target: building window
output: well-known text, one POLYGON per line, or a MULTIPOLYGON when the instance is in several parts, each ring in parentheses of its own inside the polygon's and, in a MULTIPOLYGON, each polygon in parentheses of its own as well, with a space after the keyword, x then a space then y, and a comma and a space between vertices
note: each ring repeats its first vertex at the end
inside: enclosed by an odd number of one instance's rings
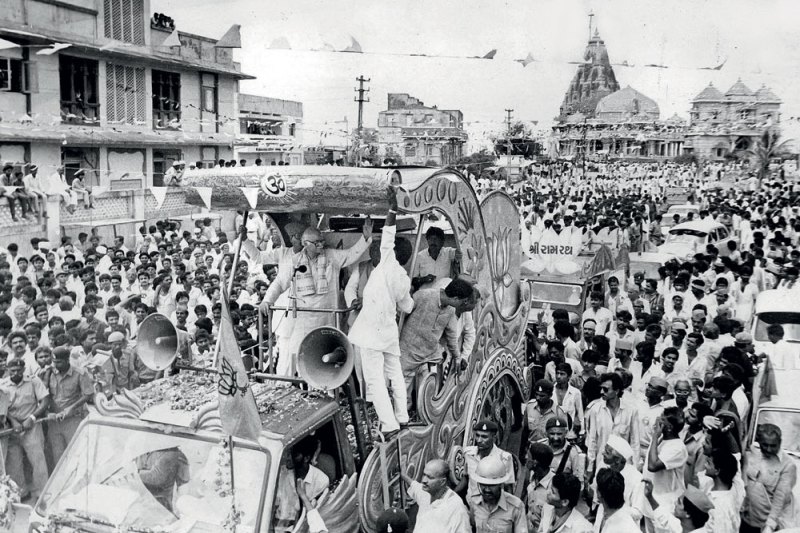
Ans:
POLYGON ((89 186, 99 186, 101 181, 99 171, 99 150, 95 148, 63 148, 61 152, 61 161, 65 168, 65 177, 68 184, 71 184, 74 177, 75 172, 80 169, 84 169, 84 183, 89 186))
POLYGON ((739 118, 743 120, 747 120, 750 119, 751 113, 750 115, 750 110, 741 110, 739 114, 739 118))
POLYGON ((202 111, 217 114, 217 85, 216 76, 211 74, 201 74, 201 101, 202 111))
POLYGON ((154 70, 152 72, 152 90, 153 122, 154 128, 171 128, 175 129, 180 127, 181 109, 181 102, 180 97, 181 93, 180 74, 154 70))
POLYGON ((290 123, 289 126, 289 135, 293 137, 294 136, 296 135, 296 124, 294 123, 290 123))
POLYGON ((60 97, 62 121, 70 123, 76 123, 95 124, 99 123, 99 113, 100 107, 97 90, 98 80, 98 61, 61 55, 59 59, 60 89, 60 97))
POLYGON ((144 0, 104 0, 104 15, 105 37, 119 41, 140 45, 145 45, 144 32, 144 0))
POLYGON ((106 69, 107 117, 108 122, 135 124, 144 124, 146 119, 146 102, 145 73, 144 69, 107 63, 106 69))
POLYGON ((718 120, 719 118, 719 111, 712 111, 711 114, 711 118, 714 120, 718 120))
POLYGON ((405 147, 405 151, 404 153, 405 157, 416 157, 416 147, 413 145, 406 145, 405 147))
POLYGON ((34 92, 34 63, 20 59, 0 57, 0 91, 26 93, 34 92))
POLYGON ((181 159, 181 151, 159 151, 153 150, 153 186, 164 186, 164 176, 167 170, 172 166, 174 162, 181 159))

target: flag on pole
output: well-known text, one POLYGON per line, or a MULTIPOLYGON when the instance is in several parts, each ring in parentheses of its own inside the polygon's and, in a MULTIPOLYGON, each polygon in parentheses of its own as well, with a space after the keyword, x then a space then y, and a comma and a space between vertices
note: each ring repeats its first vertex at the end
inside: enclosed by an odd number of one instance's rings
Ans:
POLYGON ((244 365, 234 331, 230 315, 227 291, 225 288, 222 294, 222 314, 219 329, 218 384, 220 419, 225 432, 233 436, 256 441, 261 431, 261 424, 256 403, 244 365))

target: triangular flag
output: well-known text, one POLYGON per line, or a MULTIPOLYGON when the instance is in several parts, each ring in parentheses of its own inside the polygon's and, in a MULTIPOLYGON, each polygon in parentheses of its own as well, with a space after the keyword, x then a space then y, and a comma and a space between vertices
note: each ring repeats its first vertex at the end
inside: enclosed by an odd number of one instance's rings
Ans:
POLYGON ((350 36, 351 42, 350 46, 349 46, 343 50, 341 51, 343 52, 358 53, 363 53, 363 51, 360 44, 357 42, 353 36, 350 36))
POLYGON ((211 205, 212 187, 194 187, 207 209, 211 209, 211 205))
POLYGON ((8 49, 15 48, 19 47, 19 45, 13 42, 4 39, 0 39, 0 49, 8 49))
POLYGON ((269 46, 269 49, 283 49, 290 50, 291 48, 289 41, 286 37, 281 36, 273 40, 272 41, 269 46))
POLYGON ((109 186, 96 186, 91 188, 91 193, 95 198, 104 194, 109 190, 109 186))
POLYGON ((496 53, 497 53, 497 49, 493 49, 483 56, 482 59, 493 59, 496 53))
POLYGON ((54 43, 51 47, 45 48, 35 53, 38 55, 51 55, 61 50, 71 47, 71 44, 65 43, 54 43))
POLYGON ((241 48, 240 25, 234 23, 231 27, 215 45, 215 47, 222 48, 241 48))
POLYGON ((518 59, 514 61, 522 64, 523 67, 526 67, 527 65, 536 61, 532 54, 532 53, 529 52, 526 57, 525 59, 518 59))
POLYGON ((257 406, 250 384, 233 328, 228 302, 227 290, 222 291, 222 314, 219 327, 218 378, 219 408, 220 418, 224 431, 230 435, 256 442, 261 432, 261 424, 257 406))
POLYGON ((174 30, 160 45, 164 47, 182 46, 177 30, 174 30))
POLYGON ((241 187, 240 189, 243 193, 247 199, 251 209, 256 209, 258 198, 259 189, 252 187, 241 187))
POLYGON ((164 200, 167 196, 167 187, 150 187, 150 192, 153 193, 153 196, 156 200, 156 209, 161 209, 161 206, 164 205, 164 200))
POLYGON ((329 43, 328 42, 324 42, 323 45, 322 50, 327 51, 335 51, 335 47, 329 43))

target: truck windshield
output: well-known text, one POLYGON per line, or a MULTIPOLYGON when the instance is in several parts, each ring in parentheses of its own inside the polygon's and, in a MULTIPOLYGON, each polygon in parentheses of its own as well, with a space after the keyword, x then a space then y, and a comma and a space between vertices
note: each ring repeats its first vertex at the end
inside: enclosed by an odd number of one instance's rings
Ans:
POLYGON ((564 304, 572 306, 580 304, 581 300, 582 285, 563 284, 535 281, 530 282, 532 301, 555 304, 564 304))
MULTIPOLYGON (((74 438, 68 451, 59 463, 37 505, 36 512, 52 521, 73 527, 83 524, 92 524, 100 529, 139 531, 160 527, 165 531, 186 531, 196 527, 204 531, 221 529, 231 513, 230 456, 225 441, 204 440, 199 437, 168 434, 138 429, 87 423, 74 438)), ((258 515, 262 484, 267 472, 268 457, 265 451, 234 446, 234 480, 237 488, 235 502, 237 511, 241 512, 241 524, 237 531, 254 531, 258 515)))
POLYGON ((772 409, 763 409, 758 412, 756 426, 767 423, 773 424, 780 428, 782 434, 781 438, 782 448, 786 451, 795 454, 800 455, 800 412, 796 411, 772 409))
POLYGON ((707 236, 707 232, 689 229, 672 229, 668 234, 666 241, 668 243, 675 243, 688 244, 692 245, 696 243, 702 244, 707 236))
POLYGON ((767 334, 767 329, 770 324, 780 324, 784 330, 784 335, 783 339, 789 342, 796 342, 800 343, 800 312, 767 312, 758 314, 754 337, 755 341, 769 341, 767 334))

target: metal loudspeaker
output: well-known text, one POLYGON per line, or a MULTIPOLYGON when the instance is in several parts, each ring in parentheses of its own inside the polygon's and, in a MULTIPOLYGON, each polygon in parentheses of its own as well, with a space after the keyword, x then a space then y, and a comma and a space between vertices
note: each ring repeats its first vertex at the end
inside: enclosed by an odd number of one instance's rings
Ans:
POLYGON ((171 366, 178 355, 188 353, 189 341, 189 335, 185 332, 177 329, 166 316, 157 312, 146 317, 139 326, 137 338, 137 353, 143 364, 152 370, 161 371, 171 366))
POLYGON ((298 351, 298 373, 308 384, 315 388, 330 390, 341 386, 349 377, 352 372, 354 364, 354 357, 352 347, 345 334, 337 328, 331 327, 320 327, 311 331, 303 340, 298 351))

